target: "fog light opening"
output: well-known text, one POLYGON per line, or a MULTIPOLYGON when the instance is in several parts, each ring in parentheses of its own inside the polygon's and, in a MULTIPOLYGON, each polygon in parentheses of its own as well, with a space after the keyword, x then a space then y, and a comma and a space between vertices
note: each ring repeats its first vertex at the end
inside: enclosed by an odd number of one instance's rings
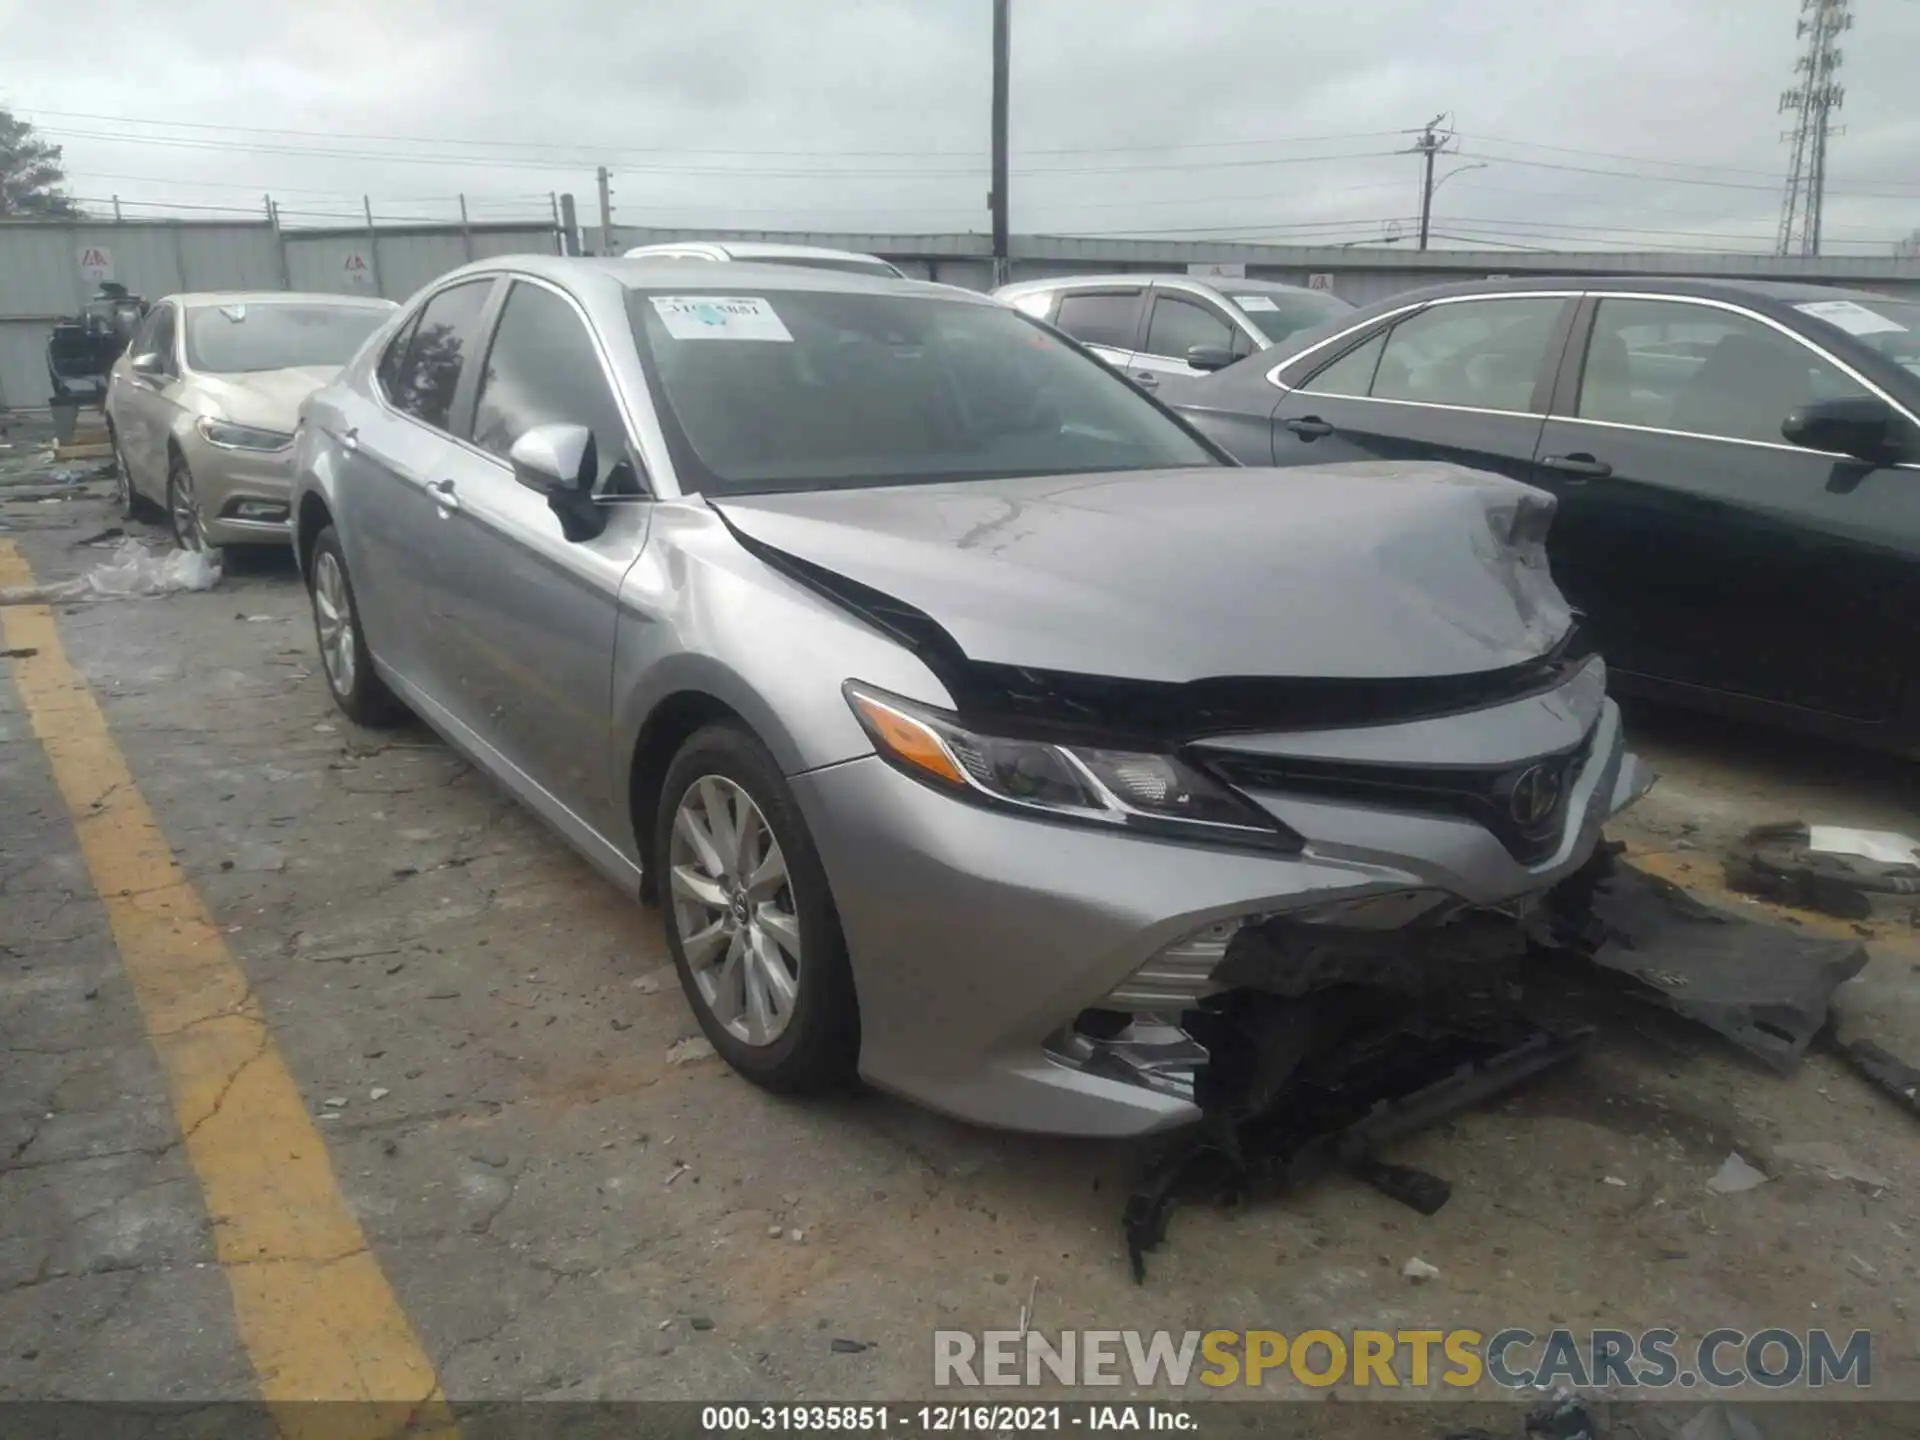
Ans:
POLYGON ((1045 1046, 1055 1058, 1087 1074, 1133 1084, 1189 1101, 1193 1100, 1195 1076, 1209 1058, 1207 1050, 1182 1028, 1178 1012, 1130 1013, 1091 1007, 1054 1035, 1045 1046))
POLYGON ((227 518, 264 523, 284 523, 288 520, 290 512, 288 505, 284 503, 244 499, 239 499, 229 504, 225 513, 227 518))

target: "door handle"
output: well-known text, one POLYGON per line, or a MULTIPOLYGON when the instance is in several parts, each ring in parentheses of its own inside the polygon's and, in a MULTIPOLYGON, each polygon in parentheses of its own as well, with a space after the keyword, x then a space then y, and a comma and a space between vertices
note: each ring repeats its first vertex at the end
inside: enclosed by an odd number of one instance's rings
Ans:
POLYGON ((1613 473, 1611 465, 1585 452, 1575 452, 1567 455, 1543 457, 1538 463, 1545 467, 1577 478, 1607 478, 1613 473))
POLYGON ((444 479, 427 483, 426 488, 432 495, 436 505, 443 513, 459 511, 461 507, 453 481, 444 479))
POLYGON ((1316 416, 1308 416, 1283 421, 1284 427, 1304 440, 1309 441, 1329 435, 1333 432, 1334 426, 1316 416))
POLYGON ((1135 382, 1143 388, 1150 390, 1157 388, 1160 382, 1158 376, 1152 371, 1135 371, 1131 374, 1135 382))

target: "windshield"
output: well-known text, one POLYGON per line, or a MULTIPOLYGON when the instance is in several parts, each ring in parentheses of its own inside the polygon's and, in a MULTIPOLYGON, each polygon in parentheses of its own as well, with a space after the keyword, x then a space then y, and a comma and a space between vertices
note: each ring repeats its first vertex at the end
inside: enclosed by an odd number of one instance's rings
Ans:
POLYGON ((743 263, 770 264, 896 278, 901 278, 901 272, 888 262, 875 259, 785 255, 742 255, 735 257, 743 263))
POLYGON ((1312 328, 1353 310, 1353 305, 1329 293, 1328 292, 1230 293, 1232 299, 1265 338, 1268 345, 1276 345, 1297 332, 1312 328))
POLYGON ((1915 375, 1920 375, 1920 303, 1877 299, 1868 301, 1828 300, 1801 303, 1795 307, 1825 325, 1845 331, 1858 342, 1877 351, 1915 375))
POLYGON ((362 341, 388 317, 388 309, 372 306, 248 302, 194 307, 187 313, 186 354, 192 369, 213 373, 241 373, 299 367, 338 367, 350 359, 362 341))
POLYGON ((1222 464, 1206 446, 1100 362, 1081 354, 1009 307, 918 296, 804 291, 723 294, 633 293, 632 324, 684 489, 730 494, 1222 464))

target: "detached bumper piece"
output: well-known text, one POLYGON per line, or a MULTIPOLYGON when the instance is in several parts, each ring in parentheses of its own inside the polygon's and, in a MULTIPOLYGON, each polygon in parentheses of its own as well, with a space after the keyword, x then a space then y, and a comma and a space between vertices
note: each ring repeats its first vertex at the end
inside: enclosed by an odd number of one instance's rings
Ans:
MULTIPOLYGON (((1457 911, 1442 923, 1376 931, 1274 920, 1239 930, 1212 978, 1222 989, 1179 1015, 1179 1028, 1207 1058, 1188 1072, 1202 1123, 1147 1174, 1127 1203, 1122 1223, 1136 1280, 1144 1279, 1144 1255, 1164 1240, 1172 1206, 1199 1197, 1233 1204, 1262 1189, 1281 1189, 1328 1170, 1341 1170, 1428 1215, 1451 1196, 1446 1180, 1382 1160, 1379 1152, 1392 1141, 1485 1102, 1580 1054, 1594 1027, 1550 1024, 1536 1014, 1593 1012, 1578 1002, 1585 976, 1597 975, 1634 998, 1655 1002, 1732 1040, 1778 1072, 1789 1070, 1826 1027, 1833 992, 1866 964, 1866 948, 1856 941, 1822 939, 1704 905, 1674 886, 1617 862, 1618 847, 1607 847, 1558 887, 1518 911, 1457 911)), ((1912 1109, 1915 1071, 1877 1047, 1840 1047, 1857 1070, 1912 1109)))

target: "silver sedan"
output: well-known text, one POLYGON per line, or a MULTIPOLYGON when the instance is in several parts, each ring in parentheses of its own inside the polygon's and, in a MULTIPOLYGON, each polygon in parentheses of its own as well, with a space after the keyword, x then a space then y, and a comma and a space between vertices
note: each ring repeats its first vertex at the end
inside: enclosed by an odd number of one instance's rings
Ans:
POLYGON ((256 543, 286 543, 293 432, 300 402, 332 376, 396 307, 382 298, 277 292, 176 294, 157 301, 111 370, 106 404, 123 514, 158 511, 169 523, 179 544, 192 549, 256 543))
POLYGON ((1182 1016, 1263 983, 1228 963, 1236 935, 1276 920, 1423 929, 1525 903, 1587 860, 1605 818, 1644 788, 1597 658, 1584 654, 1542 558, 1551 499, 1514 482, 1445 466, 1244 469, 1070 341, 1012 308, 934 284, 743 264, 523 257, 470 265, 435 282, 305 408, 296 443, 295 540, 332 696, 352 720, 376 725, 412 710, 549 822, 625 890, 657 901, 688 1001, 719 1053, 752 1080, 791 1091, 865 1079, 975 1122, 1053 1132, 1126 1135, 1191 1123, 1205 1053, 1182 1016))

